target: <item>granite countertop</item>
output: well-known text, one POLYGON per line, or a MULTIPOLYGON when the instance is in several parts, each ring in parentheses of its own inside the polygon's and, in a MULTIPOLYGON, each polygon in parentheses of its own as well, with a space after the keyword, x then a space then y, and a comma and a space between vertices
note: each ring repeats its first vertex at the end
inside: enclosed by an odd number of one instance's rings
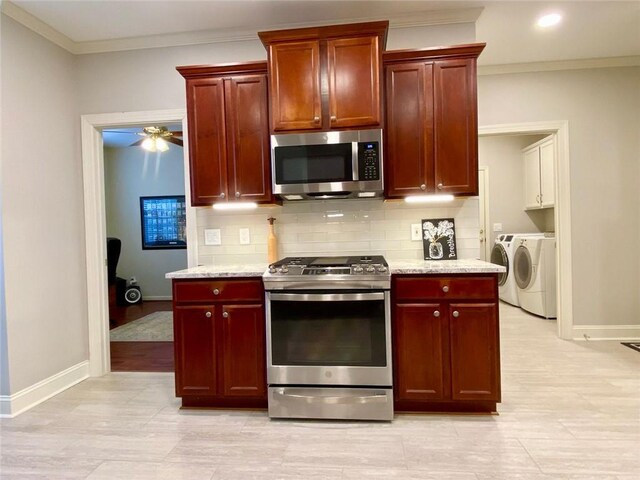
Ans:
POLYGON ((268 267, 268 264, 229 265, 205 265, 167 273, 166 272, 165 278, 173 279, 205 278, 232 277, 261 277, 268 267))
POLYGON ((471 273, 502 273, 506 271, 505 267, 480 260, 474 259, 461 259, 459 260, 429 261, 425 260, 405 261, 388 261, 391 274, 435 274, 448 273, 452 274, 471 273))
MULTIPOLYGON (((465 259, 463 260, 431 261, 420 260, 410 261, 389 261, 389 265, 391 274, 431 274, 482 273, 501 273, 506 271, 505 267, 475 259, 465 259)), ((242 277, 261 277, 268 267, 266 263, 264 264, 230 265, 205 265, 167 273, 164 278, 172 279, 242 277)))

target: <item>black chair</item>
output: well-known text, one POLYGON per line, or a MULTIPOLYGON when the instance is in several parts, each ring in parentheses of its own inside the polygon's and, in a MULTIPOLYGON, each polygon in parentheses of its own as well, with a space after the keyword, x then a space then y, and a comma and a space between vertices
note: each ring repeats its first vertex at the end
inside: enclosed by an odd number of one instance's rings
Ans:
POLYGON ((118 305, 127 305, 126 301, 124 300, 126 288, 126 280, 117 276, 116 273, 118 263, 121 251, 121 240, 114 237, 107 237, 107 256, 108 278, 108 283, 109 287, 115 284, 115 300, 118 305))

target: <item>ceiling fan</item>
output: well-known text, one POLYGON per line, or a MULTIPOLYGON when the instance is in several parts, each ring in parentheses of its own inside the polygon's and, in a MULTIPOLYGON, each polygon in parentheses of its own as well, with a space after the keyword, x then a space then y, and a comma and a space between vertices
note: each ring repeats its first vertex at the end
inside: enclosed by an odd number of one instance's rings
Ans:
POLYGON ((144 137, 129 146, 136 146, 140 145, 145 149, 152 152, 158 151, 163 152, 169 149, 168 143, 172 143, 179 146, 183 147, 183 140, 176 137, 182 137, 182 131, 170 131, 164 126, 150 126, 144 127, 142 133, 139 132, 136 134, 144 137))

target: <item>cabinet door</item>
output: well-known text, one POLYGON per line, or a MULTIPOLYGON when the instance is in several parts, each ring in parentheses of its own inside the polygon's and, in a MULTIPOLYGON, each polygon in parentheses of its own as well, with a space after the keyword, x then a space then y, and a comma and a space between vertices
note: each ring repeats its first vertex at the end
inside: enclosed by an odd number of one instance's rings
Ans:
POLYGON ((276 44, 269 46, 269 61, 270 83, 269 88, 271 107, 271 127, 273 131, 321 129, 320 56, 319 41, 296 42, 276 44))
POLYGON ((271 201, 270 149, 269 142, 266 75, 249 75, 233 77, 225 80, 225 95, 226 105, 228 162, 227 167, 230 199, 266 202, 271 201))
POLYGON ((432 64, 414 63, 390 65, 386 70, 386 155, 385 159, 386 177, 386 196, 392 197, 418 194, 433 190, 433 101, 432 64))
POLYGON ((500 369, 498 343, 499 333, 497 304, 493 303, 458 304, 453 303, 449 305, 450 328, 451 367, 452 399, 457 400, 473 400, 500 401, 500 369))
POLYGON ((552 139, 540 145, 540 202, 542 207, 552 207, 555 203, 555 187, 554 183, 555 175, 554 169, 555 157, 555 143, 554 139, 552 139))
POLYGON ((435 177, 436 193, 478 195, 477 124, 476 76, 475 59, 453 59, 434 62, 434 100, 435 122, 435 177))
POLYGON ((327 41, 330 124, 330 128, 343 127, 370 126, 379 126, 381 117, 380 76, 380 63, 381 59, 378 43, 378 37, 362 37, 358 38, 331 39, 327 41))
POLYGON ((450 397, 447 316, 441 304, 396 304, 393 325, 393 346, 396 376, 394 389, 398 400, 441 400, 450 397))
POLYGON ((217 365, 216 356, 215 311, 213 306, 204 306, 200 307, 174 307, 174 339, 176 378, 176 395, 204 395, 211 396, 217 394, 217 377, 216 373, 217 365))
POLYGON ((223 305, 222 312, 223 392, 224 396, 233 396, 266 398, 266 367, 265 338, 265 318, 263 305, 223 305))
POLYGON ((524 169, 524 178, 525 204, 525 208, 540 208, 540 166, 539 155, 540 151, 538 147, 536 147, 523 153, 524 169))
POLYGON ((210 205, 216 201, 227 197, 226 172, 225 112, 224 103, 224 87, 223 80, 218 78, 205 78, 201 79, 188 79, 186 83, 189 132, 191 199, 192 205, 199 206, 210 205))

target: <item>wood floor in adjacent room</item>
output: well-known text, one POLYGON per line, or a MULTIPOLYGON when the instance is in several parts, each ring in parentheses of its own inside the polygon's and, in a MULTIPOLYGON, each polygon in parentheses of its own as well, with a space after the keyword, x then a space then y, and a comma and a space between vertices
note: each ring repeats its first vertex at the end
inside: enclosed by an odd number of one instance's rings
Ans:
MULTIPOLYGON (((116 372, 174 372, 174 353, 173 342, 119 342, 110 341, 111 371, 116 372)), ((118 327, 139 319, 157 311, 172 311, 172 301, 144 301, 139 304, 124 306, 111 305, 109 313, 110 321, 110 329, 118 327)))
POLYGON ((640 469, 640 353, 615 342, 570 342, 557 339, 554 322, 540 319, 503 305, 501 309, 501 333, 503 400, 497 416, 441 415, 400 415, 391 423, 295 421, 270 421, 265 412, 233 412, 218 410, 179 410, 180 403, 174 396, 173 373, 114 373, 98 378, 90 378, 14 419, 0 419, 0 479, 53 478, 126 480, 145 479, 369 479, 486 480, 637 480, 640 469))

